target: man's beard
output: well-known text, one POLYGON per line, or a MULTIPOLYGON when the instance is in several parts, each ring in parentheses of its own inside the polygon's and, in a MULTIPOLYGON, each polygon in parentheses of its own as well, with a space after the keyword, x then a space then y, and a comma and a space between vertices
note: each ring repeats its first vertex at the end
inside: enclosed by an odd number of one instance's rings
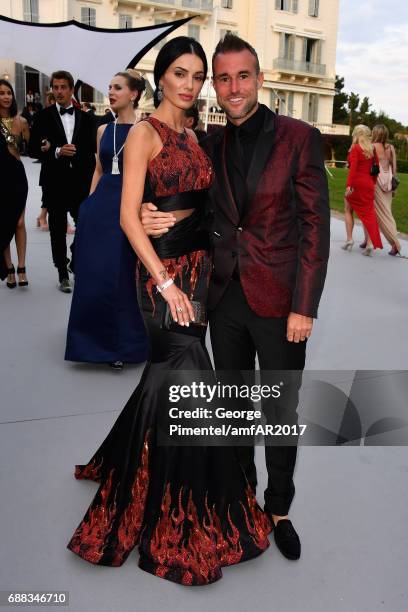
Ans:
POLYGON ((251 113, 258 103, 258 99, 254 99, 249 101, 248 102, 241 111, 237 111, 237 114, 231 114, 231 111, 227 109, 224 107, 219 103, 221 108, 225 112, 228 119, 233 119, 235 120, 244 118, 251 113))

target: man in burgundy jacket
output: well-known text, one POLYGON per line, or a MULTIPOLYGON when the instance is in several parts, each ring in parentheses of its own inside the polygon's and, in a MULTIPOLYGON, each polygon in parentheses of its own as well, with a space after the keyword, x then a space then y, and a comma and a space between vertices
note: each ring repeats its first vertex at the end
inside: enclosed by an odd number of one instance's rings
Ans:
MULTIPOLYGON (((324 284, 329 253, 330 223, 327 183, 323 160, 323 146, 320 132, 304 122, 275 114, 258 102, 258 91, 262 86, 263 80, 256 51, 246 42, 234 35, 228 33, 218 44, 213 56, 213 77, 218 103, 227 114, 227 126, 201 142, 212 160, 215 170, 215 180, 211 190, 212 234, 214 261, 208 301, 211 341, 216 369, 226 371, 254 370, 256 356, 262 371, 303 371, 305 363, 306 340, 310 336, 324 284)), ((265 493, 265 508, 273 523, 275 540, 282 553, 289 559, 299 559, 301 549, 299 537, 287 515, 294 493, 293 475, 297 451, 296 444, 265 446, 268 486, 265 493)), ((239 447, 240 459, 252 487, 257 486, 253 447, 239 447)), ((167 223, 166 214, 146 212, 144 223, 148 233, 157 235, 167 223), (154 220, 161 225, 153 226, 154 220)), ((296 410, 301 374, 292 399, 292 411, 296 410)))

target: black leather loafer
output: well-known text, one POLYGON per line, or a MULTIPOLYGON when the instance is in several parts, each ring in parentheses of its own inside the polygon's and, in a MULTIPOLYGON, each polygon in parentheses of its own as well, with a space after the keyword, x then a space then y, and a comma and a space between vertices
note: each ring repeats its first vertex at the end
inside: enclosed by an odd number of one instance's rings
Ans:
POLYGON ((300 558, 301 550, 301 545, 299 537, 290 520, 288 519, 282 519, 275 524, 270 516, 272 522, 275 542, 281 553, 289 560, 297 560, 300 558))

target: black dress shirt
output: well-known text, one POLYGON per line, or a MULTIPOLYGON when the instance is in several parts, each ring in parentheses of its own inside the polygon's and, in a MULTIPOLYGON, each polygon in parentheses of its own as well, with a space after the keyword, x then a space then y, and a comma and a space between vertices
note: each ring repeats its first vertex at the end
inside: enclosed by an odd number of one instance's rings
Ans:
MULTIPOLYGON (((235 202, 241 219, 245 213, 248 197, 246 180, 254 153, 259 133, 264 123, 265 112, 263 106, 260 105, 257 110, 252 116, 239 126, 236 126, 228 121, 226 128, 226 164, 228 176, 235 202)), ((238 258, 233 273, 233 278, 238 281, 240 277, 238 258)), ((233 257, 237 256, 236 252, 232 252, 233 257)))
POLYGON ((265 113, 263 106, 259 105, 258 109, 252 116, 239 126, 236 126, 227 120, 226 133, 226 163, 228 175, 237 207, 242 217, 246 204, 246 180, 255 149, 257 140, 259 133, 263 126, 265 113))

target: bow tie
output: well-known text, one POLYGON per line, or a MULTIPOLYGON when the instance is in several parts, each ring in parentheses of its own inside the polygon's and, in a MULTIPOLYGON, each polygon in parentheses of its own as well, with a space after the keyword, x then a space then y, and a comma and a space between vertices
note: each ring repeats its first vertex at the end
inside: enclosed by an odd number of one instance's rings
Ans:
POLYGON ((62 116, 66 113, 70 113, 68 114, 73 115, 74 111, 74 107, 72 106, 68 108, 65 108, 61 107, 59 111, 61 116, 62 116))

